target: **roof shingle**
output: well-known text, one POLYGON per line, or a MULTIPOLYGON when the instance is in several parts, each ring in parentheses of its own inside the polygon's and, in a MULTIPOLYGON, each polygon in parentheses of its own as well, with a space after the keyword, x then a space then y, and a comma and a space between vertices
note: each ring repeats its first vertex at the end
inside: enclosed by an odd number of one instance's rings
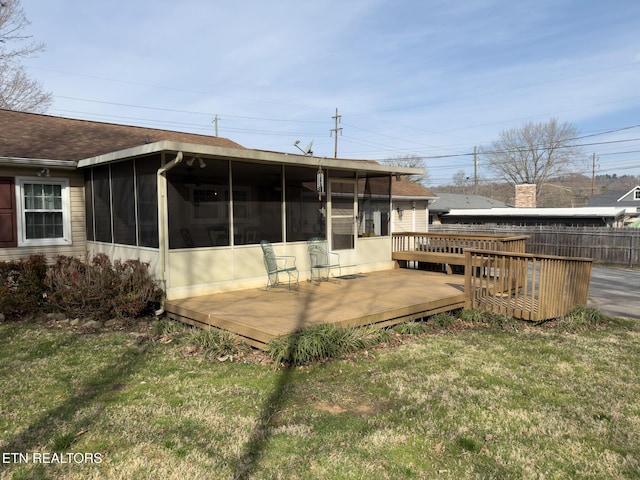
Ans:
POLYGON ((172 141, 239 149, 245 149, 240 145, 225 138, 133 126, 113 124, 5 110, 0 109, 0 157, 60 160, 75 161, 159 141, 172 141))

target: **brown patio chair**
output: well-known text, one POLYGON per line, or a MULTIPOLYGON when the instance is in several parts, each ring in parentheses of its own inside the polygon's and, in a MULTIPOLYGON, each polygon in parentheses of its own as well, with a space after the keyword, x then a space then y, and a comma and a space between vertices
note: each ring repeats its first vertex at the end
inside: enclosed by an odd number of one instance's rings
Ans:
POLYGON ((319 281, 324 278, 328 281, 331 272, 335 278, 341 278, 341 272, 340 257, 338 253, 330 252, 328 248, 328 243, 326 239, 321 237, 313 237, 307 241, 311 272, 311 282, 315 277, 319 281), (336 268, 338 272, 338 276, 336 277, 335 272, 336 268), (321 275, 326 271, 326 276, 321 275))
POLYGON ((266 288, 267 290, 271 287, 275 287, 281 283, 279 276, 281 274, 287 274, 288 278, 288 287, 290 290, 292 277, 294 278, 296 286, 299 286, 299 273, 295 264, 296 260, 294 256, 276 256, 270 242, 262 239, 261 244, 263 252, 263 258, 265 267, 267 272, 268 280, 266 288))

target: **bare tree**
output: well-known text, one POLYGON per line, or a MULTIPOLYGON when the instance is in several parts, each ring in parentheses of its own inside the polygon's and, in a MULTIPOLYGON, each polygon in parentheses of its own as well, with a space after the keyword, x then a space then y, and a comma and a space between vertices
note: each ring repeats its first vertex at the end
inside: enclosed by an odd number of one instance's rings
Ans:
POLYGON ((53 100, 51 94, 45 91, 40 83, 29 78, 24 69, 19 62, 22 58, 30 57, 44 50, 44 44, 33 42, 32 37, 23 34, 24 29, 30 24, 24 13, 19 0, 0 0, 0 108, 4 109, 35 112, 42 112, 47 110, 53 100))
POLYGON ((401 155, 395 156, 384 160, 383 163, 390 165, 414 168, 423 168, 426 173, 419 175, 410 175, 406 177, 414 183, 423 184, 429 182, 429 176, 426 167, 425 159, 413 154, 403 156, 401 155))
POLYGON ((581 148, 575 145, 575 140, 578 135, 577 129, 571 124, 567 122, 559 124, 555 118, 547 122, 536 123, 530 122, 520 128, 501 131, 499 140, 495 141, 487 148, 481 148, 480 153, 488 168, 499 176, 514 184, 519 184, 523 183, 536 184, 538 193, 542 185, 548 182, 550 178, 555 178, 580 171, 580 162, 586 158, 581 148))
POLYGON ((452 184, 459 189, 461 193, 467 193, 468 188, 471 184, 471 180, 469 176, 467 176, 464 170, 458 170, 452 177, 452 184))

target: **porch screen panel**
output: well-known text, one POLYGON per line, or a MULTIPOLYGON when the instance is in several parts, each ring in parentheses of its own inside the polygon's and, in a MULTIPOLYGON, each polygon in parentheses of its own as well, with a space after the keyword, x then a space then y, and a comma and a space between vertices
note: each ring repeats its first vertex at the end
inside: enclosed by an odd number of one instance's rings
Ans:
POLYGON ((112 205, 113 211, 113 233, 114 243, 128 245, 136 245, 136 237, 134 175, 133 160, 111 164, 112 205))
POLYGON ((108 165, 93 168, 94 211, 95 233, 95 240, 103 242, 112 242, 111 214, 110 177, 110 169, 108 165))
POLYGON ((267 240, 271 242, 283 242, 282 224, 282 165, 268 165, 243 162, 232 162, 232 193, 233 203, 234 245, 258 244, 262 240, 267 240))
POLYGON ((94 225, 93 202, 93 192, 92 169, 84 171, 84 184, 85 206, 85 213, 86 235, 88 241, 92 241, 95 240, 94 235, 94 225))
POLYGON ((358 179, 358 237, 364 237, 385 236, 389 235, 390 214, 389 210, 391 187, 391 176, 375 177, 366 176, 368 177, 358 179))
POLYGON ((320 202, 316 189, 316 182, 317 168, 291 167, 286 165, 285 169, 286 227, 286 238, 287 242, 306 241, 314 237, 326 238, 326 195, 321 196, 320 202))
POLYGON ((158 232, 157 171, 161 165, 160 155, 152 157, 140 158, 135 160, 138 219, 138 242, 139 246, 158 248, 159 244, 158 232))
POLYGON ((229 206, 230 202, 228 161, 202 158, 202 162, 187 155, 181 164, 167 172, 169 243, 171 249, 226 246, 230 245, 230 223, 229 206))

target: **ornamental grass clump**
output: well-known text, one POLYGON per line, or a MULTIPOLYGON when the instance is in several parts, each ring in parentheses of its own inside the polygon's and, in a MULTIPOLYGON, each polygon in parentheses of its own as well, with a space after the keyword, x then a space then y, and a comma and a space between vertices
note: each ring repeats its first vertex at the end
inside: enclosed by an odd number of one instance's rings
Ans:
POLYGON ((196 346, 206 355, 209 356, 219 357, 236 355, 240 349, 241 343, 236 335, 228 331, 215 328, 207 330, 195 330, 181 342, 196 346))
POLYGON ((283 365, 298 366, 334 358, 356 351, 376 345, 389 340, 390 336, 389 332, 371 327, 356 328, 352 327, 343 327, 330 324, 322 324, 306 328, 271 341, 268 345, 267 350, 272 361, 278 366, 283 365))
POLYGON ((568 314, 557 321, 556 328, 562 331, 569 332, 575 332, 583 330, 606 325, 611 319, 599 310, 588 306, 576 306, 568 314))

